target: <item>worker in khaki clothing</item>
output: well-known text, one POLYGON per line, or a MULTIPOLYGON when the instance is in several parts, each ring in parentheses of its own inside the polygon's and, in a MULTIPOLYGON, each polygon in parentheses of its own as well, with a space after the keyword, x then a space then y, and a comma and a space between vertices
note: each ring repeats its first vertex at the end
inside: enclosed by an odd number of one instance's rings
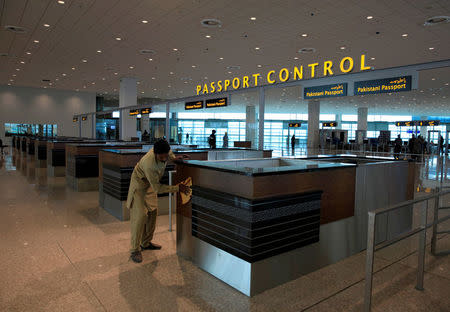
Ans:
POLYGON ((172 186, 160 184, 160 180, 164 173, 168 161, 177 159, 181 160, 184 157, 177 158, 170 149, 169 143, 165 140, 160 140, 155 143, 153 148, 137 163, 132 174, 127 201, 127 207, 130 211, 131 235, 131 260, 137 263, 142 262, 142 257, 141 250, 154 250, 161 249, 162 246, 152 243, 152 240, 155 228, 158 211, 158 201, 157 194, 161 193, 176 192, 180 191, 185 193, 189 193, 189 187, 182 184, 172 186))

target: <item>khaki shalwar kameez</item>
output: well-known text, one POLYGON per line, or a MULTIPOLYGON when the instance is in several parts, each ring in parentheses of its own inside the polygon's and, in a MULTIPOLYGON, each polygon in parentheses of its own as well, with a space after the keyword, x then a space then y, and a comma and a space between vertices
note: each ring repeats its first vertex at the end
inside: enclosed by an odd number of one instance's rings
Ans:
MULTIPOLYGON (((151 242, 155 228, 158 209, 158 202, 157 193, 179 192, 179 186, 162 185, 160 182, 165 170, 167 162, 158 161, 152 148, 136 165, 132 174, 130 184, 127 201, 127 207, 130 211, 131 235, 131 252, 139 251, 143 247, 147 247, 151 242)), ((175 160, 175 155, 170 151, 168 160, 175 160)))

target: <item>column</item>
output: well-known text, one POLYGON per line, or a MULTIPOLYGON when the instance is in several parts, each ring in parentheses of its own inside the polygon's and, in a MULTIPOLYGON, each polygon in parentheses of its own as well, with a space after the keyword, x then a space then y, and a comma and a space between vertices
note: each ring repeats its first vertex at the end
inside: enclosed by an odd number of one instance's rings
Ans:
POLYGON ((165 135, 166 139, 170 144, 170 103, 166 103, 166 112, 165 129, 165 135))
POLYGON ((316 100, 309 100, 308 103, 308 122, 307 145, 308 149, 315 149, 319 147, 319 134, 320 112, 320 101, 316 100))
POLYGON ((265 89, 261 87, 259 90, 259 119, 258 123, 259 129, 259 134, 258 139, 259 137, 258 147, 259 151, 264 149, 264 121, 265 115, 264 117, 265 111, 265 89))
POLYGON ((96 139, 96 114, 92 114, 91 117, 92 127, 91 131, 92 129, 92 136, 91 134, 92 139, 96 139))
MULTIPOLYGON (((137 106, 137 78, 121 78, 120 82, 119 99, 119 107, 137 106)), ((120 117, 120 140, 129 140, 133 137, 137 137, 136 116, 129 116, 129 112, 126 108, 125 110, 121 110, 120 117)))
POLYGON ((254 106, 247 106, 246 109, 246 141, 251 141, 251 147, 254 148, 256 147, 256 107, 254 106))
MULTIPOLYGON (((420 130, 419 128, 420 133, 416 135, 422 135, 422 137, 426 140, 428 140, 428 137, 427 126, 420 126, 420 130)), ((428 120, 428 117, 426 116, 420 116, 421 120, 428 120)))
POLYGON ((337 123, 337 125, 336 129, 340 129, 338 130, 342 129, 342 114, 335 114, 335 120, 337 123))
POLYGON ((357 123, 356 142, 358 144, 364 144, 364 137, 365 139, 367 135, 368 123, 368 108, 366 107, 359 107, 357 111, 358 117, 357 123))

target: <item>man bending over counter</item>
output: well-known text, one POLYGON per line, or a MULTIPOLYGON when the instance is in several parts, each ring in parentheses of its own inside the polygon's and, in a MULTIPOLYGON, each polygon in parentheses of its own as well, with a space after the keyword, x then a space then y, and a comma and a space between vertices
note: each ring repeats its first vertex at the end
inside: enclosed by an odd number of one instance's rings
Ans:
POLYGON ((161 184, 160 181, 164 173, 168 161, 181 160, 187 156, 180 156, 176 157, 171 150, 169 143, 165 140, 158 140, 150 151, 138 162, 133 171, 130 184, 127 200, 127 207, 130 211, 131 235, 131 252, 130 259, 137 263, 142 262, 142 257, 141 250, 159 250, 162 246, 152 243, 152 240, 155 229, 158 210, 158 193, 167 193, 178 192, 189 193, 189 187, 182 184, 172 186, 161 184))

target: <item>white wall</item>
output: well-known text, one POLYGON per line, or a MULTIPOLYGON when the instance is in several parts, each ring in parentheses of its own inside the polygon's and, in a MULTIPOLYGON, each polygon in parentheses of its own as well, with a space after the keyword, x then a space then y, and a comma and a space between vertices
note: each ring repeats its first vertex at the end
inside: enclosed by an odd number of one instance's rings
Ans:
MULTIPOLYGON (((73 123, 73 114, 92 112, 96 110, 96 97, 95 93, 91 93, 70 91, 38 88, 8 86, 0 85, 0 137, 4 139, 5 123, 58 124, 58 136, 79 136, 78 123, 73 123)), ((87 137, 91 137, 92 129, 92 123, 89 117, 88 120, 83 122, 82 129, 82 136, 87 137)))

